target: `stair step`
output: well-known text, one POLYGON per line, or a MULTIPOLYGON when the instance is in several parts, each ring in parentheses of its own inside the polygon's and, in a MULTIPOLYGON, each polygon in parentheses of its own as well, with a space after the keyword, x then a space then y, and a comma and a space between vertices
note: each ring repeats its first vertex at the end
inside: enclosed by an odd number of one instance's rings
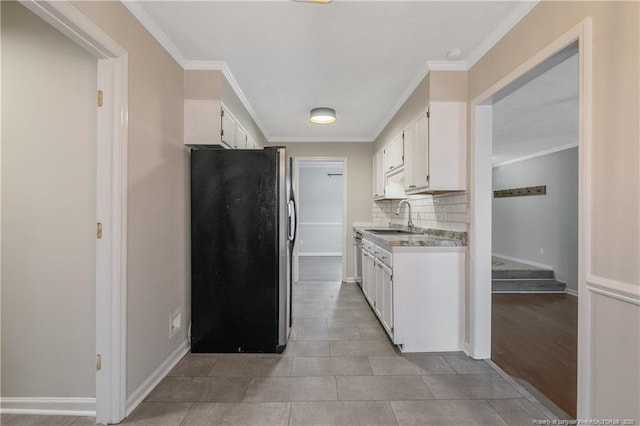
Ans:
POLYGON ((492 280, 492 292, 565 292, 566 284, 553 279, 536 279, 532 280, 522 279, 503 279, 495 280, 492 280))
POLYGON ((492 270, 492 279, 554 279, 554 272, 551 270, 541 269, 529 270, 519 269, 517 270, 492 270))

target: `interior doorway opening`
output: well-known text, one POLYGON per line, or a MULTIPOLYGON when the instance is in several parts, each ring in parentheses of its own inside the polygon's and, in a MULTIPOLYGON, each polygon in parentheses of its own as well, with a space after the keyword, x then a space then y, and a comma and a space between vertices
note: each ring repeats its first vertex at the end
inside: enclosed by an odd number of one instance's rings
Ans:
POLYGON ((542 72, 531 74, 531 79, 493 102, 492 149, 492 332, 491 359, 551 409, 559 418, 575 418, 577 393, 578 200, 579 80, 578 45, 574 43, 538 66, 542 72))
POLYGON ((301 160, 297 162, 297 179, 296 179, 299 216, 297 254, 298 272, 296 281, 305 282, 311 281, 322 282, 330 282, 341 281, 344 274, 343 268, 345 252, 344 247, 344 160, 324 159, 322 160, 301 160))

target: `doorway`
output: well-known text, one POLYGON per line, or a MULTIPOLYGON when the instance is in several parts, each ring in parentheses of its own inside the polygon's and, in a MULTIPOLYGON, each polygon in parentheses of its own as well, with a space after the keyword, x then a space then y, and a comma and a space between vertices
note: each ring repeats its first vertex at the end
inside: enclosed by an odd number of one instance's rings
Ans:
MULTIPOLYGON (((558 38, 471 101, 470 183, 471 223, 470 228, 468 298, 470 302, 468 313, 468 352, 475 358, 490 358, 492 350, 492 242, 492 203, 493 199, 492 174, 492 159, 494 104, 521 87, 578 52, 579 75, 578 104, 578 207, 577 211, 578 235, 578 290, 581 296, 577 303, 577 335, 588 336, 590 311, 589 296, 585 290, 585 255, 589 246, 589 232, 585 222, 591 215, 585 192, 591 179, 590 159, 591 155, 591 22, 588 18, 558 38)), ((586 339, 581 339, 577 345, 577 357, 576 414, 583 417, 589 406, 589 380, 588 375, 590 360, 586 339)))
POLYGON ((577 366, 578 227, 578 161, 579 69, 577 43, 566 48, 539 66, 545 71, 493 103, 492 202, 492 336, 491 359, 532 393, 547 403, 560 418, 576 418, 577 366))
MULTIPOLYGON (((21 195, 13 201, 32 203, 31 214, 10 218, 37 225, 28 227, 29 244, 45 247, 53 243, 55 247, 48 259, 31 253, 19 266, 38 270, 40 275, 48 269, 58 274, 76 274, 77 270, 94 271, 82 280, 85 286, 81 292, 69 287, 73 283, 47 276, 34 282, 38 287, 53 279, 55 283, 46 291, 54 291, 52 298, 39 291, 32 292, 27 300, 35 303, 20 305, 28 316, 27 310, 47 299, 47 320, 39 322, 36 332, 50 335, 54 340, 47 350, 59 358, 66 348, 78 348, 71 340, 82 338, 83 361, 70 366, 72 372, 60 381, 54 378, 66 370, 58 368, 51 369, 53 358, 47 357, 46 373, 41 378, 30 364, 29 375, 39 380, 35 391, 20 386, 29 385, 21 379, 17 381, 19 398, 2 398, 3 413, 44 413, 95 416, 98 423, 117 423, 125 417, 125 370, 126 350, 124 341, 126 280, 126 209, 127 93, 127 52, 67 2, 25 0, 14 4, 2 3, 4 22, 6 8, 22 8, 20 13, 50 35, 38 41, 31 30, 19 37, 22 43, 30 43, 29 49, 36 50, 33 60, 42 61, 48 56, 58 56, 42 66, 31 66, 19 79, 33 79, 35 73, 46 70, 44 78, 27 88, 30 93, 37 92, 33 99, 19 98, 24 108, 11 110, 22 114, 22 119, 2 121, 23 126, 25 132, 52 131, 41 137, 30 138, 32 145, 19 147, 30 152, 12 163, 6 150, 3 154, 2 174, 12 172, 16 164, 26 170, 33 169, 35 156, 52 154, 37 172, 38 176, 49 174, 42 187, 36 186, 32 192, 52 202, 39 207, 21 195), (77 99, 78 86, 88 75, 65 71, 69 61, 76 63, 80 55, 91 65, 90 84, 83 87, 80 112, 71 105, 71 88, 77 99), (61 207, 70 215, 84 214, 82 222, 64 226, 53 217, 61 207), (92 130, 80 139, 67 135, 91 123, 92 130), (50 190, 61 177, 67 181, 59 191, 50 190), (97 106, 96 88, 103 90, 102 106, 97 106), (44 392, 53 398, 29 396, 42 394, 45 385, 54 390, 44 392), (79 198, 72 188, 84 187, 84 195, 79 198), (86 313, 91 308, 89 318, 77 319, 78 312, 86 313), (83 177, 72 177, 74 172, 85 168, 83 177), (60 239, 46 237, 57 232, 64 232, 60 239), (88 244, 89 249, 78 251, 78 244, 88 244), (106 231, 100 239, 98 221, 106 231), (71 390, 60 389, 59 383, 65 383, 71 390), (79 303, 83 306, 79 309, 68 304, 79 303), (62 146, 55 142, 55 135, 62 141, 62 146), (78 208, 78 200, 84 201, 84 207, 78 208), (58 120, 58 115, 65 115, 66 120, 58 120), (81 333, 72 332, 78 328, 85 330, 81 333), (82 264, 88 254, 92 259, 82 264), (85 368, 82 373, 74 374, 80 368, 85 368), (62 314, 63 321, 54 320, 62 314), (69 151, 73 143, 80 144, 69 151), (64 326, 71 319, 74 324, 64 326)), ((3 185, 2 191, 3 209, 10 208, 4 201, 14 195, 3 185)), ((4 149, 9 140, 6 126, 2 140, 4 149)), ((34 336, 22 330, 20 334, 33 340, 34 336)), ((73 357, 62 358, 66 368, 73 357)), ((7 228, 7 216, 3 216, 3 228, 7 228)), ((18 291, 29 292, 22 284, 18 291)), ((19 193, 34 195, 26 189, 19 193)), ((25 328, 18 317, 15 322, 25 328)), ((14 65, 10 59, 2 63, 14 65)), ((2 347, 15 346, 16 341, 2 347)), ((38 179, 29 176, 30 183, 38 179)), ((3 364, 9 361, 3 354, 3 364)), ((7 92, 3 90, 3 104, 7 92)), ((10 303, 5 296, 2 303, 10 303)), ((9 77, 3 71, 3 80, 9 77)), ((3 89, 13 85, 3 84, 3 89)))
POLYGON ((297 255, 298 265, 297 282, 332 282, 341 281, 344 274, 343 267, 345 254, 344 249, 344 161, 332 159, 314 160, 297 160, 297 177, 296 182, 299 213, 297 255))

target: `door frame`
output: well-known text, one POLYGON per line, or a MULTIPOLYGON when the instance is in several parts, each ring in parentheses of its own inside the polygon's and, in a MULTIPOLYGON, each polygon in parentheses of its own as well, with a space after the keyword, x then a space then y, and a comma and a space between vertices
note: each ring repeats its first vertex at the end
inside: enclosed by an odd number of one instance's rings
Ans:
MULTIPOLYGON (((342 204, 343 214, 342 233, 343 237, 342 250, 342 281, 347 281, 347 202, 348 172, 348 161, 347 157, 320 157, 294 156, 294 189, 299 209, 300 205, 299 178, 300 162, 342 162, 343 182, 343 195, 342 204)), ((293 256, 293 284, 299 281, 299 259, 298 252, 299 244, 295 244, 293 256)))
POLYGON ((98 62, 97 75, 98 89, 105 93, 103 106, 97 108, 96 219, 103 227, 103 237, 96 240, 96 353, 101 358, 101 369, 96 359, 96 422, 103 424, 119 423, 126 415, 126 313, 127 267, 127 158, 128 134, 128 52, 67 1, 51 0, 19 0, 23 5, 96 57, 98 62))
POLYGON ((579 59, 579 133, 578 140, 579 162, 578 252, 578 290, 579 294, 578 309, 578 378, 577 418, 590 418, 590 374, 591 370, 590 347, 590 294, 587 281, 590 262, 591 230, 592 133, 592 18, 587 18, 553 41, 470 102, 470 141, 469 146, 470 192, 470 226, 468 280, 468 308, 469 327, 464 350, 475 359, 491 358, 491 226, 492 216, 491 199, 492 189, 491 164, 492 142, 492 97, 565 48, 577 42, 579 59))

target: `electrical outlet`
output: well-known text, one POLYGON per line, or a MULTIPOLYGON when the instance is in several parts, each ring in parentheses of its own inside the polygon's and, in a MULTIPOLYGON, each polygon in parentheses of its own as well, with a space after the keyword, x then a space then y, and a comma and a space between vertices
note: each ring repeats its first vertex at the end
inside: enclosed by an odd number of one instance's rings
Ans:
POLYGON ((181 328, 181 311, 179 308, 170 314, 169 321, 169 338, 171 338, 178 333, 178 332, 181 328))
POLYGON ((540 248, 539 252, 542 256, 544 253, 544 248, 540 248))

